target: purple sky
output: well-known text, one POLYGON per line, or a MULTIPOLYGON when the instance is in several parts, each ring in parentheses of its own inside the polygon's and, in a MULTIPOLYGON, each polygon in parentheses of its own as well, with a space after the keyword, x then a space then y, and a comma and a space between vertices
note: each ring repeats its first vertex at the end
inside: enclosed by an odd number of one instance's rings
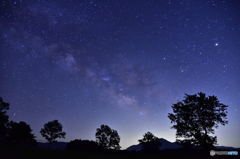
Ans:
POLYGON ((216 95, 222 103, 229 105, 228 126, 220 127, 216 132, 219 145, 240 146, 240 123, 240 61, 240 4, 238 0, 203 0, 199 1, 187 0, 134 0, 130 2, 126 0, 103 1, 85 0, 53 0, 49 1, 41 0, 0 0, 0 96, 12 105, 9 114, 12 120, 18 121, 23 120, 30 124, 38 140, 42 141, 39 131, 43 124, 51 120, 58 119, 62 124, 67 134, 65 142, 76 138, 87 139, 95 139, 96 128, 105 123, 118 131, 121 138, 121 146, 125 148, 137 142, 145 132, 150 131, 157 136, 175 142, 175 131, 170 129, 171 125, 167 115, 171 110, 171 105, 183 99, 185 93, 192 94, 202 91, 209 95, 216 95))

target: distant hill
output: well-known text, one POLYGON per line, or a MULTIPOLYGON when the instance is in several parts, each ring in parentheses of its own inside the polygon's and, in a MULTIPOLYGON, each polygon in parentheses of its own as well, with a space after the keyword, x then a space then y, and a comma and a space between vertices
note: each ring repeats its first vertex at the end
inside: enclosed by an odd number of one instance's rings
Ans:
MULTIPOLYGON (((159 140, 160 144, 159 146, 159 150, 172 150, 182 148, 182 147, 181 145, 174 142, 173 143, 165 139, 161 138, 159 140)), ((126 150, 129 151, 139 151, 143 150, 143 144, 139 144, 137 145, 133 145, 127 148, 126 150)))
MULTIPOLYGON (((159 150, 174 150, 179 149, 184 147, 182 145, 175 142, 171 142, 165 139, 161 138, 158 140, 160 141, 159 150)), ((143 144, 136 144, 138 145, 133 145, 127 148, 126 147, 126 151, 139 151, 143 150, 143 144)), ((239 150, 239 148, 224 146, 215 146, 216 149, 221 150, 239 150)))
MULTIPOLYGON (((38 150, 39 149, 52 150, 65 150, 68 143, 67 142, 63 142, 51 143, 53 144, 39 142, 37 145, 38 150)), ((171 142, 165 139, 161 138, 159 140, 160 144, 159 146, 159 150, 174 150, 182 148, 183 146, 175 142, 171 142)), ((133 145, 125 149, 127 151, 139 151, 143 150, 143 144, 136 144, 138 145, 133 145)), ((221 150, 239 150, 239 148, 224 146, 215 146, 216 149, 221 150)))
POLYGON ((224 146, 215 146, 216 149, 221 150, 238 150, 239 148, 232 147, 224 146))

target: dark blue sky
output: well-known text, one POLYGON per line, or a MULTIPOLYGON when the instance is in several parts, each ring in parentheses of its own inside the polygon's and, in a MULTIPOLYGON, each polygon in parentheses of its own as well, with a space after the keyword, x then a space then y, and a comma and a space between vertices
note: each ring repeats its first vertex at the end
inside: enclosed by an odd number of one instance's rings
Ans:
POLYGON ((50 120, 57 119, 62 123, 67 134, 65 142, 75 138, 90 139, 95 139, 96 128, 103 124, 107 124, 118 131, 121 137, 121 144, 123 148, 137 143, 137 141, 145 132, 150 131, 159 137, 175 141, 175 131, 170 129, 171 125, 167 115, 171 110, 171 105, 183 99, 184 93, 193 94, 201 91, 209 95, 216 95, 222 103, 229 105, 229 125, 219 128, 216 133, 220 145, 240 146, 240 114, 240 12, 240 4, 238 0, 132 0, 98 0, 94 1, 76 0, 0 0, 0 95, 6 101, 11 103, 9 114, 12 120, 18 121, 23 120, 30 124, 39 141, 42 141, 39 131, 43 124, 50 120))

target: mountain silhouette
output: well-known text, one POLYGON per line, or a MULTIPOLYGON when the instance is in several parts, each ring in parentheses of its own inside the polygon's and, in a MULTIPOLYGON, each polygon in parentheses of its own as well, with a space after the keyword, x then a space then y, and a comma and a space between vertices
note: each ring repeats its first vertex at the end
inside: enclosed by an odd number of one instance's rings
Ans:
MULTIPOLYGON (((163 138, 159 138, 158 141, 159 139, 159 150, 170 150, 179 149, 183 147, 179 144, 175 142, 171 142, 163 138)), ((144 149, 143 144, 136 144, 138 145, 133 145, 127 148, 126 150, 129 151, 142 151, 144 149)))

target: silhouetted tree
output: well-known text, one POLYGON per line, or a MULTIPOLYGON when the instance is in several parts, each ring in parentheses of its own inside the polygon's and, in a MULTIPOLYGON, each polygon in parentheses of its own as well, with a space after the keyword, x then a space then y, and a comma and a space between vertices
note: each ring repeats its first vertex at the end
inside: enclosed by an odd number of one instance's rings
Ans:
POLYGON ((143 139, 139 139, 139 141, 138 139, 139 143, 145 143, 153 141, 157 139, 158 138, 151 133, 152 132, 148 132, 143 135, 143 139))
POLYGON ((76 139, 71 141, 67 144, 67 150, 70 150, 84 152, 93 152, 100 151, 101 149, 101 148, 95 141, 83 140, 80 139, 76 139))
POLYGON ((7 114, 7 110, 9 109, 9 103, 3 101, 3 100, 0 96, 0 143, 4 142, 2 141, 6 139, 7 133, 7 129, 9 121, 9 118, 7 114))
POLYGON ((19 123, 11 121, 9 125, 8 134, 8 140, 10 144, 17 145, 32 145, 36 144, 35 136, 32 134, 32 130, 29 125, 22 121, 19 122, 19 123))
POLYGON ((96 136, 96 142, 105 149, 110 149, 119 150, 120 148, 120 144, 119 146, 120 140, 120 136, 119 136, 117 131, 110 128, 109 126, 105 125, 101 125, 100 128, 97 128, 95 136, 96 136))
POLYGON ((143 139, 138 140, 140 144, 142 144, 144 148, 144 151, 158 151, 160 147, 161 143, 160 145, 160 141, 159 138, 158 138, 151 133, 152 132, 148 132, 143 135, 143 139))
POLYGON ((199 94, 190 95, 186 94, 184 100, 172 105, 173 113, 169 113, 168 117, 174 124, 172 128, 176 129, 176 138, 185 138, 185 143, 190 143, 199 146, 207 148, 212 146, 212 145, 217 143, 217 136, 210 136, 210 134, 214 134, 214 128, 217 128, 219 124, 224 125, 228 123, 226 119, 227 113, 227 105, 220 103, 216 96, 210 96, 206 97, 205 93, 197 93, 199 94))
POLYGON ((40 131, 41 135, 50 143, 57 142, 57 138, 65 138, 65 135, 66 133, 62 131, 62 127, 61 123, 58 122, 58 120, 54 120, 52 121, 51 121, 45 124, 43 128, 40 131))

